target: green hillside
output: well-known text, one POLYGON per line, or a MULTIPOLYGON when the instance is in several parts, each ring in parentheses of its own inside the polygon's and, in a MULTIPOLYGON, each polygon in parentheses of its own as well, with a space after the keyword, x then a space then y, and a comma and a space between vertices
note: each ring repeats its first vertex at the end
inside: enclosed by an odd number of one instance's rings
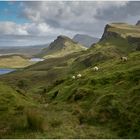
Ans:
POLYGON ((24 133, 28 133, 28 131, 35 129, 39 130, 43 128, 44 119, 40 118, 42 117, 40 111, 39 105, 36 103, 22 91, 17 89, 18 90, 16 90, 9 86, 3 83, 0 83, 0 138, 7 138, 16 137, 14 136, 18 137, 18 133, 20 134, 21 132, 25 132, 21 135, 25 135, 24 133))
MULTIPOLYGON (((70 132, 70 128, 67 128, 67 120, 63 119, 64 126, 67 130, 68 136, 73 136, 69 138, 139 138, 140 136, 139 114, 140 112, 139 108, 140 106, 139 102, 140 94, 139 96, 140 90, 140 85, 139 81, 140 77, 140 53, 134 53, 129 56, 129 62, 123 63, 118 59, 111 60, 98 65, 100 69, 99 72, 94 72, 91 68, 80 72, 83 78, 74 80, 69 75, 66 79, 57 81, 51 88, 47 87, 49 90, 46 94, 46 98, 50 104, 48 113, 58 111, 55 114, 56 118, 65 111, 69 114, 71 119, 73 118, 71 126, 74 133, 70 132), (75 128, 75 126, 80 127, 81 132, 77 132, 79 128, 75 128), (73 121, 76 119, 77 123, 73 121), (57 108, 56 106, 51 104, 56 104, 57 108), (78 134, 78 137, 75 135, 78 134)), ((63 134, 63 128, 61 134, 56 132, 56 139, 59 135, 63 138, 68 137, 63 134)), ((64 116, 62 114, 60 118, 64 116)))
MULTIPOLYGON (((44 61, 37 63, 19 71, 0 76, 0 81, 4 82, 0 84, 0 96, 3 101, 1 106, 10 109, 6 110, 1 109, 4 115, 1 116, 0 131, 0 137, 3 138, 75 138, 102 138, 100 139, 115 138, 140 138, 140 105, 139 101, 140 97, 140 66, 139 37, 139 31, 135 32, 135 26, 128 25, 120 23, 115 24, 114 23, 106 26, 104 33, 99 43, 92 45, 90 49, 72 53, 59 57, 48 58, 44 61), (27 122, 16 128, 17 127, 9 127, 14 129, 6 129, 3 133, 3 126, 9 126, 13 120, 11 119, 7 121, 5 116, 6 114, 18 121, 27 122), (20 108, 26 108, 22 112, 22 117, 15 116, 15 106, 23 106, 20 108), (80 78, 72 79, 72 76, 80 73, 83 76, 80 78), (127 56, 128 60, 124 62, 120 59, 123 56, 127 56), (98 65, 99 71, 94 71, 93 67, 98 65), (10 95, 14 96, 13 100, 8 101, 10 95), (6 103, 6 102, 10 102, 10 106, 6 103), (17 118, 23 119, 24 121, 21 120, 17 118), (8 96, 3 96, 3 94, 8 96)), ((57 49, 54 45, 53 50, 57 49)))

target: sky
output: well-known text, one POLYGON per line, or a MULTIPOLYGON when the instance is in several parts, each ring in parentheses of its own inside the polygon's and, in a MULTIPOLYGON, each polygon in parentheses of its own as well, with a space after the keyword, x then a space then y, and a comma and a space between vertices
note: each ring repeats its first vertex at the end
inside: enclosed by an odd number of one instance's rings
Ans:
POLYGON ((64 35, 68 36, 72 38, 76 34, 85 34, 90 35, 94 37, 101 37, 103 33, 105 25, 112 22, 125 22, 131 24, 136 24, 137 21, 140 20, 140 1, 0 1, 0 46, 24 46, 42 44, 48 43, 55 39, 59 35, 64 35))

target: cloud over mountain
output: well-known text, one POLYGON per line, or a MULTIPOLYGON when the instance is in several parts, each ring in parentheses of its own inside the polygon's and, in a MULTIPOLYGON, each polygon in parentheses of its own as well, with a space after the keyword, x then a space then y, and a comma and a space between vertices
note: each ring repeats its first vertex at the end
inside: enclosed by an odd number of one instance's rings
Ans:
POLYGON ((117 21, 124 22, 129 22, 134 24, 139 18, 140 20, 140 2, 138 1, 107 1, 109 2, 103 1, 27 1, 23 2, 18 2, 18 9, 22 9, 15 14, 19 19, 26 19, 26 22, 22 23, 18 23, 14 21, 4 21, 0 22, 0 34, 28 35, 45 36, 43 35, 50 36, 53 38, 61 34, 66 34, 64 35, 72 36, 77 33, 89 34, 90 35, 99 37, 102 35, 105 24, 109 22, 113 22, 117 21))

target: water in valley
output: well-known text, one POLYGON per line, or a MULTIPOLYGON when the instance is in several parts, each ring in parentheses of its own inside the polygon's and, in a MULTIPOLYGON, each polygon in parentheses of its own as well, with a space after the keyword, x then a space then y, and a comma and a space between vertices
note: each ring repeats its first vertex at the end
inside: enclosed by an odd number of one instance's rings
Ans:
POLYGON ((6 68, 0 68, 0 75, 1 75, 9 73, 13 71, 15 71, 15 69, 12 69, 8 68, 10 69, 6 68))
POLYGON ((45 60, 42 58, 32 58, 28 61, 34 62, 38 62, 43 61, 45 60))

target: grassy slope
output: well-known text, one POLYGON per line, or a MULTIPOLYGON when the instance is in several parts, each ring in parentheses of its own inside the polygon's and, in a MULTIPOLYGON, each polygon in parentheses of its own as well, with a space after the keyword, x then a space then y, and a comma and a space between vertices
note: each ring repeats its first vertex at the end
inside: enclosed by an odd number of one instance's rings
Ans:
POLYGON ((140 52, 136 52, 129 54, 129 60, 126 62, 122 62, 117 58, 106 61, 98 65, 100 69, 97 73, 92 70, 92 67, 81 71, 83 77, 80 79, 72 80, 70 75, 55 82, 48 86, 47 84, 42 84, 35 87, 30 90, 28 90, 28 94, 36 100, 40 105, 44 114, 46 114, 45 118, 46 120, 47 129, 42 133, 39 130, 38 133, 30 133, 25 136, 24 131, 19 134, 16 133, 14 137, 28 138, 139 138, 140 131, 139 122, 139 97, 140 85, 139 81, 140 77, 140 52), (58 91, 58 94, 55 98, 55 95, 58 91), (44 93, 44 89, 47 88, 44 93), (45 107, 47 103, 47 108, 45 107))
MULTIPOLYGON (((41 111, 50 115, 46 117, 48 129, 42 133, 38 132, 38 133, 29 134, 25 136, 23 131, 19 136, 19 134, 14 137, 29 138, 27 137, 36 138, 76 138, 139 138, 139 130, 140 130, 138 125, 139 103, 137 99, 139 99, 139 78, 140 52, 135 52, 128 55, 128 62, 122 63, 119 58, 111 59, 98 64, 100 70, 97 72, 93 72, 92 66, 88 68, 79 71, 83 76, 82 78, 75 81, 71 80, 71 76, 76 73, 72 71, 70 75, 64 76, 64 69, 59 70, 62 75, 59 75, 62 80, 52 81, 52 84, 48 84, 48 80, 52 78, 52 75, 49 79, 48 77, 44 78, 47 66, 40 65, 35 73, 31 70, 21 76, 24 80, 26 74, 28 79, 34 75, 37 76, 33 81, 33 83, 29 80, 29 86, 28 94, 32 97, 38 102, 42 104, 42 108, 49 103, 49 105, 46 110, 41 111), (58 94, 56 98, 53 99, 53 95, 58 91, 58 94), (133 122, 133 116, 135 116, 136 122, 133 122), (79 100, 75 101, 78 96, 81 96, 79 100), (44 94, 43 89, 48 89, 44 94), (118 115, 120 115, 120 119, 118 119, 118 115), (53 130, 53 134, 49 132, 53 130), (132 107, 137 106, 136 109, 132 107), (34 87, 34 81, 35 79, 35 85, 34 87), (44 80, 45 82, 39 82, 44 80), (126 128, 131 128, 127 130, 126 128), (129 121, 131 122, 129 125, 129 121)), ((31 68, 33 70, 35 66, 31 66, 30 70, 31 68)), ((55 65, 50 62, 51 66, 55 65)), ((15 77, 19 80, 21 78, 15 77)))
POLYGON ((4 136, 2 135, 5 135, 13 133, 13 131, 20 129, 24 129, 26 127, 27 123, 27 121, 24 110, 27 106, 29 107, 31 103, 30 103, 26 97, 18 93, 10 87, 2 83, 0 83, 0 115, 0 138, 4 136))
POLYGON ((121 34, 122 37, 132 36, 133 37, 140 37, 140 28, 138 26, 125 24, 126 23, 114 23, 110 24, 111 28, 108 29, 108 31, 115 32, 121 34))
POLYGON ((3 55, 5 56, 0 56, 0 68, 21 68, 26 67, 34 63, 32 62, 30 62, 29 59, 20 55, 3 55))
POLYGON ((140 136, 139 114, 140 112, 139 108, 140 106, 139 102, 140 94, 139 96, 140 89, 140 85, 139 81, 140 77, 140 53, 134 53, 129 56, 129 62, 123 63, 118 59, 111 60, 103 63, 99 65, 100 68, 100 72, 95 72, 91 69, 87 69, 81 72, 83 76, 81 79, 73 80, 69 77, 59 84, 53 85, 53 87, 46 93, 46 97, 50 103, 50 105, 47 110, 49 114, 53 113, 56 118, 60 117, 64 118, 64 116, 70 115, 71 124, 67 126, 68 121, 65 117, 62 122, 62 126, 66 129, 59 127, 62 131, 61 135, 58 129, 55 133, 56 138, 60 136, 62 138, 68 137, 63 132, 64 131, 69 134, 72 138, 77 138, 75 134, 78 134, 78 138, 139 138, 140 136), (57 97, 53 96, 58 92, 57 97), (80 133, 77 132, 80 126, 80 133), (57 107, 54 105, 56 103, 57 107), (71 126, 73 128, 68 128, 71 126), (65 115, 63 114, 65 111, 65 115), (73 132, 70 131, 73 130, 73 132))
POLYGON ((40 62, 36 64, 30 66, 26 68, 24 69, 26 70, 19 70, 16 72, 10 73, 6 75, 1 75, 1 79, 6 82, 7 82, 11 85, 17 85, 18 81, 25 79, 28 79, 29 83, 29 87, 33 88, 34 87, 42 85, 47 85, 53 82, 61 77, 63 77, 67 76, 67 72, 68 74, 71 66, 71 65, 73 62, 77 57, 78 56, 82 54, 82 52, 75 52, 75 53, 67 55, 67 56, 57 58, 53 58, 47 59, 42 62, 40 62))
MULTIPOLYGON (((29 99, 34 101, 40 109, 44 119, 45 117, 45 122, 41 123, 38 115, 30 115, 38 117, 33 122, 34 125, 29 125, 28 134, 26 130, 19 131, 16 130, 14 134, 7 134, 2 136, 13 138, 140 138, 140 126, 139 124, 140 106, 139 102, 140 94, 140 52, 133 50, 133 44, 129 45, 128 41, 121 38, 114 38, 107 39, 100 42, 90 49, 85 52, 78 52, 62 57, 49 59, 29 67, 22 71, 16 72, 5 76, 1 76, 1 80, 13 87, 13 90, 19 88, 20 92, 25 92, 29 99), (72 80, 71 76, 79 73, 83 74, 81 79, 72 80), (128 55, 128 61, 123 63, 120 59, 120 56, 124 56, 128 55), (99 67, 99 72, 94 72, 91 68, 96 65, 99 67), (37 128, 36 132, 31 129, 37 128)), ((33 124, 29 121, 27 124, 33 124)))

